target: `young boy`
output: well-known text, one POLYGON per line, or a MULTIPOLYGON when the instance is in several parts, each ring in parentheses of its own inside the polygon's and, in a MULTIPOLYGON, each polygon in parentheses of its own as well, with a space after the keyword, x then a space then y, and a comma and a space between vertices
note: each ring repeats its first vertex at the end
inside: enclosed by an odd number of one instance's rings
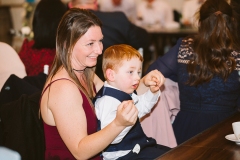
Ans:
MULTIPOLYGON (((131 46, 122 44, 120 45, 114 45, 106 49, 103 55, 103 70, 104 76, 106 80, 103 87, 97 94, 95 100, 95 109, 97 117, 99 121, 99 125, 100 129, 101 129, 108 125, 116 116, 117 107, 122 101, 127 100, 133 100, 133 102, 136 106, 139 112, 138 117, 140 118, 149 113, 158 100, 160 93, 159 87, 160 82, 156 77, 151 80, 156 82, 156 85, 150 87, 148 91, 142 95, 137 95, 136 90, 139 84, 142 66, 143 59, 139 52, 131 46)), ((108 147, 104 150, 102 155, 104 159, 132 159, 130 160, 139 159, 152 159, 156 158, 170 149, 167 147, 156 144, 155 139, 149 138, 145 135, 138 119, 135 125, 127 127, 122 131, 108 147)))

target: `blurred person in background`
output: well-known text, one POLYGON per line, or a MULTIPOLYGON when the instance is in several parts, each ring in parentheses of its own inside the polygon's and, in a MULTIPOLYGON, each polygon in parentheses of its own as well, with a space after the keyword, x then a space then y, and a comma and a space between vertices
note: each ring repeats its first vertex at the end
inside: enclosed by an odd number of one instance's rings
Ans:
POLYGON ((25 66, 26 70, 28 76, 38 75, 39 73, 43 73, 44 69, 44 65, 51 67, 56 53, 56 34, 58 25, 62 16, 67 10, 66 5, 60 0, 42 0, 38 2, 38 3, 34 12, 32 24, 33 33, 34 35, 32 40, 25 39, 19 52, 19 55, 25 66))
POLYGON ((182 13, 181 24, 186 27, 195 27, 196 29, 197 25, 196 22, 195 24, 196 18, 197 18, 195 14, 196 14, 201 6, 205 0, 185 0, 183 4, 182 11, 182 13))
POLYGON ((143 0, 138 4, 137 9, 137 14, 138 20, 136 23, 139 25, 152 26, 158 28, 178 28, 179 26, 179 24, 178 23, 174 21, 174 11, 173 9, 167 2, 159 0, 143 0))
POLYGON ((183 3, 185 0, 176 0, 178 1, 174 0, 161 0, 166 2, 170 4, 169 5, 173 8, 174 14, 174 19, 176 22, 180 22, 180 19, 182 15, 182 11, 183 3))
MULTIPOLYGON (((180 24, 174 20, 174 11, 172 7, 167 2, 160 0, 144 0, 140 1, 137 7, 137 20, 135 24, 139 26, 142 26, 147 29, 153 30, 170 29, 175 29, 180 27, 180 24)), ((164 37, 165 44, 163 45, 159 43, 158 42, 162 41, 161 37, 155 36, 153 33, 150 38, 151 44, 149 48, 150 48, 151 54, 147 54, 150 56, 150 63, 152 63, 151 59, 152 60, 155 60, 155 56, 159 50, 159 48, 163 48, 163 52, 157 54, 163 54, 170 48, 172 40, 171 37, 164 37)))
POLYGON ((119 11, 124 12, 127 17, 128 17, 130 21, 134 23, 136 19, 136 12, 137 0, 99 0, 99 10, 101 11, 108 12, 119 11))

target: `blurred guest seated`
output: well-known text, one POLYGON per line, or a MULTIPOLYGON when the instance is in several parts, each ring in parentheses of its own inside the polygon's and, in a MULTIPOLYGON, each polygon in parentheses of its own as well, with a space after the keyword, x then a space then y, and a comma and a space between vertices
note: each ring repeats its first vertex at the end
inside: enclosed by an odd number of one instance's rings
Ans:
POLYGON ((116 11, 120 11, 124 12, 127 17, 128 17, 131 22, 135 22, 136 18, 136 2, 137 4, 136 0, 99 0, 99 6, 100 6, 99 10, 102 11, 111 12, 116 11))
POLYGON ((195 13, 198 12, 198 11, 200 7, 203 3, 206 0, 185 0, 183 4, 182 12, 182 16, 181 21, 182 25, 188 27, 197 27, 197 23, 195 21, 196 17, 195 13))
POLYGON ((159 0, 144 0, 140 2, 139 3, 137 9, 137 14, 138 20, 136 23, 139 25, 143 25, 155 27, 160 28, 177 28, 179 27, 179 23, 175 22, 174 19, 174 12, 170 5, 167 2, 159 0))
POLYGON ((49 65, 50 67, 54 59, 56 51, 55 47, 56 43, 56 31, 61 18, 66 11, 67 9, 66 5, 60 0, 41 0, 37 5, 34 14, 32 26, 33 26, 33 31, 34 35, 33 40, 31 40, 25 39, 21 48, 19 55, 24 64, 26 68, 27 75, 31 76, 36 75, 43 72, 44 66, 45 65, 49 65))
POLYGON ((184 2, 186 0, 161 0, 167 2, 174 10, 181 14, 182 10, 183 1, 184 2))

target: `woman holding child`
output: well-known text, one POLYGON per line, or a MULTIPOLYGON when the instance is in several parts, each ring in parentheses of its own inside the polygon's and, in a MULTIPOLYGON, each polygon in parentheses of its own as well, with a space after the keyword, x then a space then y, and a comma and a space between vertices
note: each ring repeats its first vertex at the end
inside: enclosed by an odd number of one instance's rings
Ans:
MULTIPOLYGON (((52 159, 56 158, 63 159, 101 159, 99 153, 105 149, 118 135, 122 131, 128 126, 134 125, 137 119, 138 111, 131 100, 122 102, 118 107, 116 117, 111 123, 101 130, 97 132, 97 121, 92 100, 99 89, 103 86, 103 82, 95 75, 94 71, 98 56, 102 54, 102 41, 103 37, 101 29, 101 23, 97 17, 89 11, 82 9, 72 8, 63 17, 59 25, 57 32, 57 41, 56 56, 43 91, 41 101, 41 113, 44 123, 44 127, 46 147, 45 159, 52 159)), ((147 90, 149 86, 156 85, 161 86, 164 82, 164 78, 159 71, 154 70, 141 79, 139 86, 137 90, 138 94, 142 94, 147 90)))

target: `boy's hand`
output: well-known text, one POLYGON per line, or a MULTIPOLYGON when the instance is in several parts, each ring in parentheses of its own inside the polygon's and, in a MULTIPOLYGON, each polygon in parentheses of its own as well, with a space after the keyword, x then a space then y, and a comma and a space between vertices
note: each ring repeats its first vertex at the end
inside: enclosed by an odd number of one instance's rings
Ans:
POLYGON ((165 82, 165 78, 162 74, 162 73, 157 70, 154 70, 150 72, 144 77, 143 82, 146 86, 150 88, 151 92, 153 93, 157 92, 164 83, 165 82))
POLYGON ((153 81, 157 84, 155 85, 150 85, 149 87, 152 93, 154 93, 158 91, 159 91, 160 87, 159 84, 160 82, 154 77, 152 77, 152 81, 153 81))

